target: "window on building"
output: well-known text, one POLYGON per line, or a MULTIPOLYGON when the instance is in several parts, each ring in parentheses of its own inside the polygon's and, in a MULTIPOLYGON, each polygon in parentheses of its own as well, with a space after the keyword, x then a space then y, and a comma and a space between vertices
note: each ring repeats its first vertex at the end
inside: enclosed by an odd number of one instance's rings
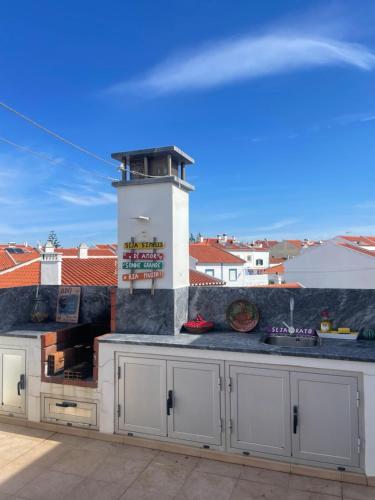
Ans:
POLYGON ((213 277, 214 277, 214 269, 205 269, 205 274, 209 275, 213 277))
POLYGON ((251 255, 247 255, 247 258, 246 258, 249 263, 252 259, 252 256, 251 255))
POLYGON ((263 266, 263 259, 257 259, 256 261, 256 265, 259 266, 263 266))
POLYGON ((229 281, 237 281, 237 270, 235 269, 229 269, 229 281))

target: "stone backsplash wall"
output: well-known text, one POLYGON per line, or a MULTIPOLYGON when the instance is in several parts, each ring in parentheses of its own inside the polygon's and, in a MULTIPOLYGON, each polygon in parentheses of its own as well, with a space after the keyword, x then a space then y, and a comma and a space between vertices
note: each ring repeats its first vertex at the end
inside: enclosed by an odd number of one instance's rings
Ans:
POLYGON ((226 321, 226 309, 231 302, 238 299, 245 299, 256 304, 260 312, 260 321, 256 330, 263 331, 269 326, 282 326, 283 321, 289 322, 289 299, 293 296, 295 300, 294 323, 295 327, 307 327, 318 328, 320 319, 320 313, 324 308, 328 308, 334 321, 334 326, 350 327, 354 330, 358 330, 363 327, 375 328, 375 290, 363 289, 298 289, 264 288, 196 287, 190 287, 189 294, 189 319, 194 318, 199 312, 205 319, 214 321, 218 330, 226 330, 231 329, 226 321))
MULTIPOLYGON (((0 330, 4 330, 9 328, 18 323, 28 322, 30 317, 37 288, 35 285, 28 287, 21 287, 0 289, 0 330)), ((110 317, 110 287, 86 286, 81 288, 80 322, 89 322, 107 324, 109 325, 110 317)), ((54 321, 56 317, 56 311, 58 291, 59 286, 39 286, 39 294, 48 300, 49 307, 49 320, 54 321)))
POLYGON ((119 333, 142 334, 167 335, 174 335, 179 333, 183 323, 187 321, 188 313, 188 305, 189 287, 172 290, 156 289, 154 295, 151 295, 150 289, 135 289, 131 295, 129 290, 118 288, 116 296, 116 323, 115 331, 119 333))
MULTIPOLYGON (((375 328, 375 290, 337 289, 295 289, 263 288, 197 287, 173 291, 167 290, 157 290, 153 297, 149 291, 137 291, 131 296, 122 290, 117 292, 116 331, 120 333, 128 333, 172 335, 178 333, 183 322, 194 317, 199 313, 207 319, 215 321, 217 330, 230 330, 226 320, 226 309, 232 301, 241 298, 254 302, 260 311, 260 322, 256 330, 263 331, 269 326, 282 326, 283 321, 289 322, 289 300, 292 295, 295 299, 294 323, 296 327, 319 327, 320 313, 324 308, 328 308, 334 320, 336 326, 346 326, 356 330, 364 327, 375 328)), ((0 331, 19 323, 28 322, 36 292, 36 286, 0 289, 0 331)), ((80 314, 80 322, 89 322, 109 324, 110 318, 110 287, 89 287, 82 287, 80 314)), ((48 300, 51 321, 55 320, 58 286, 41 286, 38 291, 48 300)))
POLYGON ((31 287, 7 288, 0 289, 0 331, 11 327, 13 324, 27 322, 29 319, 31 311, 33 297, 35 296, 36 287, 29 286, 31 287))

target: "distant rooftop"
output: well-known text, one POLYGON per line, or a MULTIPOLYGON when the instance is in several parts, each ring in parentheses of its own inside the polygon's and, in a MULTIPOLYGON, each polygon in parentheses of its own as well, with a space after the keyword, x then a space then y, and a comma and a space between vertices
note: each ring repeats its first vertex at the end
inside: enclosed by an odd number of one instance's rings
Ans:
POLYGON ((212 264, 216 263, 233 264, 241 265, 245 263, 244 260, 232 254, 221 248, 217 245, 210 245, 206 243, 194 243, 189 245, 190 256, 198 260, 198 264, 204 263, 208 263, 212 264))
POLYGON ((350 235, 341 235, 336 238, 341 239, 342 239, 356 245, 363 246, 375 246, 375 236, 350 235))

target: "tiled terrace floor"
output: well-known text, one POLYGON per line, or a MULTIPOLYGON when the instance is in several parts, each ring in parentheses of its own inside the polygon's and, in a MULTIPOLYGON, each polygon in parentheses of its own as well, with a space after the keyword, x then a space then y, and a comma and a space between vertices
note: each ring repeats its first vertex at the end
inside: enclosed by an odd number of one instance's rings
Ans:
POLYGON ((0 424, 0 500, 6 499, 55 500, 63 499, 76 500, 212 500, 244 500, 248 499, 279 500, 336 500, 340 499, 375 500, 375 488, 264 470, 256 468, 219 462, 85 438, 4 424, 0 424))

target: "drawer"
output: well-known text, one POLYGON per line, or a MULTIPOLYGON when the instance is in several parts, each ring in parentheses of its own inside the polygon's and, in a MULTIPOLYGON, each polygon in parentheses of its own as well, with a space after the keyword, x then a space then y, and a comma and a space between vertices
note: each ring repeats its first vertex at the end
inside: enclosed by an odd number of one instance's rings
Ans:
POLYGON ((63 424, 71 426, 97 428, 98 426, 98 414, 99 404, 97 401, 89 400, 78 400, 74 398, 64 398, 43 394, 41 395, 42 413, 42 419, 43 421, 63 424))

